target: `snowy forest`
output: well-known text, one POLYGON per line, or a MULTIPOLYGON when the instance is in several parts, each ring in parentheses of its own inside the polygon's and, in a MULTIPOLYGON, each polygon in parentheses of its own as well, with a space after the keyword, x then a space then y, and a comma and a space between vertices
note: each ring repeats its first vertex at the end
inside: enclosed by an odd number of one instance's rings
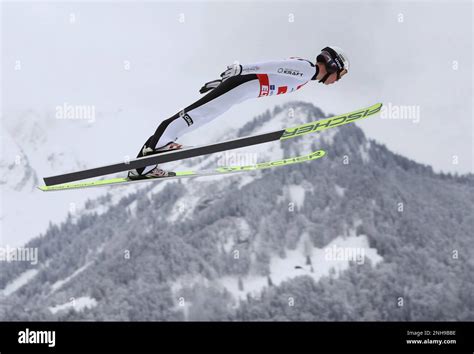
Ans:
MULTIPOLYGON (((265 144, 258 149, 269 150, 265 158, 288 157, 324 148, 328 155, 315 161, 232 176, 208 177, 178 181, 143 183, 134 192, 117 199, 118 186, 109 188, 103 196, 89 200, 84 209, 70 215, 62 224, 50 224, 48 231, 32 240, 24 247, 38 248, 38 265, 22 262, 0 262, 0 319, 10 321, 31 320, 84 321, 204 321, 213 320, 236 321, 435 321, 474 320, 474 203, 474 176, 435 173, 431 168, 389 151, 386 147, 368 138, 356 124, 291 141, 265 144), (362 258, 330 257, 330 250, 357 250, 362 258)), ((246 136, 262 130, 270 122, 305 122, 329 116, 310 103, 292 102, 267 111, 240 129, 237 136, 246 136)), ((196 159, 201 166, 212 165, 212 157, 196 159)))

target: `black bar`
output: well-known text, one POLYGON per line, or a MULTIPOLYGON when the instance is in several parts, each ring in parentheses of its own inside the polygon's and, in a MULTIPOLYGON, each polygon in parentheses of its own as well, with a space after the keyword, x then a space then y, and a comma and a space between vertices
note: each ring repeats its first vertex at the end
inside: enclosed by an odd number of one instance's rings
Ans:
POLYGON ((474 322, 14 322, 10 323, 0 322, 0 353, 17 352, 131 352, 136 353, 148 351, 153 352, 240 352, 310 352, 314 353, 327 352, 377 352, 410 353, 414 352, 437 353, 473 352, 474 346, 474 322), (33 331, 54 331, 55 339, 54 348, 45 344, 19 343, 20 332, 25 332, 28 327, 29 334, 33 331), (449 343, 438 344, 432 343, 407 343, 413 340, 434 340, 456 341, 449 343))
POLYGON ((132 160, 127 163, 124 162, 85 170, 59 175, 44 178, 45 185, 48 186, 66 183, 110 174, 140 168, 151 165, 179 160, 199 156, 235 149, 267 142, 279 140, 285 131, 284 130, 231 140, 224 142, 187 149, 167 152, 156 155, 147 156, 132 160))

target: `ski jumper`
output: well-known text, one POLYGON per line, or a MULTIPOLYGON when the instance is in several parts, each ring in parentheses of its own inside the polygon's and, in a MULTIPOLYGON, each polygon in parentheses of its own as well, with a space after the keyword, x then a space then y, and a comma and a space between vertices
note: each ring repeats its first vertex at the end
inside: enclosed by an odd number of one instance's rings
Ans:
POLYGON ((318 73, 318 67, 309 61, 301 58, 292 58, 284 60, 242 65, 242 71, 241 75, 230 77, 203 97, 180 112, 165 120, 159 125, 153 136, 148 139, 144 146, 154 149, 161 147, 202 126, 218 117, 235 105, 245 100, 252 98, 284 94, 296 91, 311 80, 315 80, 318 73))

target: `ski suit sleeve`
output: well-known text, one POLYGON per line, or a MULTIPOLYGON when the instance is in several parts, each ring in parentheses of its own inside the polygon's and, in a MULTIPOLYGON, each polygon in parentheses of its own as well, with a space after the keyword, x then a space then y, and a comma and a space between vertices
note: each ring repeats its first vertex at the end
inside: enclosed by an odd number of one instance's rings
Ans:
POLYGON ((306 81, 311 80, 316 74, 316 66, 309 61, 297 58, 293 58, 289 59, 276 61, 260 62, 252 64, 248 64, 242 65, 242 75, 251 74, 271 74, 296 77, 306 81))

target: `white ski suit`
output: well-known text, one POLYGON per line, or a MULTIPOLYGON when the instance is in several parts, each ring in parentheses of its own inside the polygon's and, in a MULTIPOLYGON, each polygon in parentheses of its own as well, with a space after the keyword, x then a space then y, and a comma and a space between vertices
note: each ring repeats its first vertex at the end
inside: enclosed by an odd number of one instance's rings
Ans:
POLYGON ((162 122, 154 133, 144 145, 153 149, 161 147, 202 126, 218 117, 235 105, 247 99, 265 96, 284 94, 296 91, 311 80, 315 80, 319 69, 310 61, 299 58, 292 58, 284 60, 242 65, 242 71, 241 75, 230 77, 206 95, 180 112, 162 122))

